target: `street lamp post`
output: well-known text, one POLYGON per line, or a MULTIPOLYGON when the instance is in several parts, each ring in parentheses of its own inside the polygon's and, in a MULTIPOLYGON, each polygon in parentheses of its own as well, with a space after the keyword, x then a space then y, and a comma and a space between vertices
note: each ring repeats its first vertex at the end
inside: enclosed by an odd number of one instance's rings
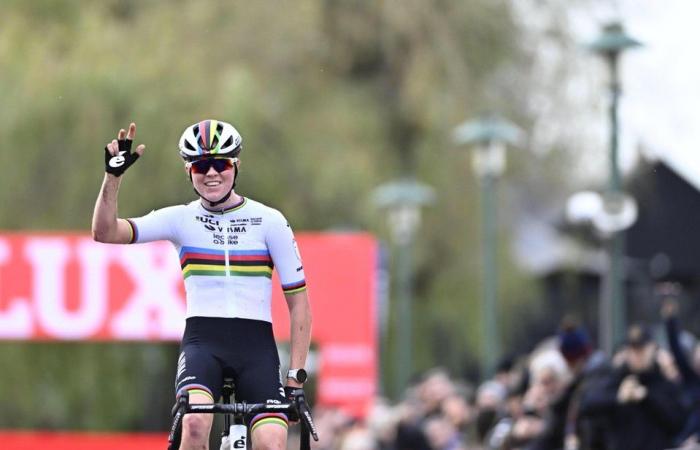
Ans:
POLYGON ((386 210, 392 240, 396 249, 394 260, 395 266, 397 298, 395 320, 397 332, 395 338, 395 368, 396 392, 397 396, 407 387, 409 377, 413 371, 412 355, 413 339, 413 250, 416 232, 420 224, 421 218, 421 208, 433 202, 434 198, 434 192, 432 188, 411 178, 405 178, 382 184, 373 191, 373 199, 376 206, 386 210))
POLYGON ((515 145, 520 139, 521 131, 509 122, 492 115, 463 123, 454 130, 454 138, 457 143, 473 146, 472 161, 473 169, 481 184, 481 211, 482 255, 483 260, 482 277, 481 329, 481 354, 486 376, 493 374, 497 360, 500 354, 500 336, 498 324, 498 288, 496 193, 496 181, 505 169, 506 161, 505 151, 508 144, 515 145))
MULTIPOLYGON (((619 145, 619 130, 618 109, 621 92, 621 84, 619 78, 619 62, 621 54, 624 50, 641 46, 642 44, 626 34, 620 23, 614 22, 604 26, 600 36, 589 44, 589 48, 604 58, 609 70, 609 90, 610 102, 608 111, 610 124, 609 134, 609 183, 605 195, 606 205, 610 205, 614 208, 623 194, 620 170, 618 161, 619 145)), ((606 250, 609 267, 604 278, 601 302, 599 309, 601 328, 600 332, 601 344, 610 355, 615 343, 621 340, 626 324, 623 259, 624 255, 624 234, 622 230, 613 233, 606 241, 606 250)))

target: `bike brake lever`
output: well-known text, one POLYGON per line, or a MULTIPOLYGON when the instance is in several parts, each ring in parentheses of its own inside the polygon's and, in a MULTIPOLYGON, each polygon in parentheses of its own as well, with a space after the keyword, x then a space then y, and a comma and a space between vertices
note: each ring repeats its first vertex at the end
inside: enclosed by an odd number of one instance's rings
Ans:
POLYGON ((189 394, 186 392, 181 395, 181 396, 177 398, 177 400, 173 406, 171 412, 171 416, 175 416, 177 412, 181 409, 186 409, 189 403, 189 394))
POLYGON ((319 438, 317 432, 310 410, 308 406, 304 400, 298 400, 298 406, 299 414, 310 432, 314 440, 318 442, 319 438))

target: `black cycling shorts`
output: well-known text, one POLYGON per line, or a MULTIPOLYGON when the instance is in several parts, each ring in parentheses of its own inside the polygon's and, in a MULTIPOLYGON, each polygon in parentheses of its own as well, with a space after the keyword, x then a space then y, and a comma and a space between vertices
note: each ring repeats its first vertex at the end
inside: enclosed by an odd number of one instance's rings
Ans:
POLYGON ((234 381, 236 401, 251 403, 284 402, 285 398, 281 381, 279 357, 273 334, 272 324, 264 321, 235 318, 191 317, 186 320, 185 332, 182 340, 176 378, 176 396, 180 395, 184 392, 210 394, 213 402, 219 400, 224 377, 231 377, 234 381))

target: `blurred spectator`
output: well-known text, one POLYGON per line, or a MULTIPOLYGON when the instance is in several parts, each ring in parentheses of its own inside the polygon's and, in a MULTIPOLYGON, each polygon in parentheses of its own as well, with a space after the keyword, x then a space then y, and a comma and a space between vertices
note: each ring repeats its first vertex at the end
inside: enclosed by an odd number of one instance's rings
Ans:
POLYGON ((396 433, 395 448, 402 450, 429 450, 430 448, 426 437, 423 430, 425 418, 425 413, 428 408, 422 401, 421 398, 425 398, 425 394, 421 394, 422 387, 421 384, 409 388, 404 399, 397 407, 398 419, 396 433))
POLYGON ((501 360, 496 368, 496 372, 493 377, 493 380, 501 384, 509 391, 514 390, 520 381, 521 375, 515 356, 511 355, 501 360))
POLYGON ((345 433, 340 442, 339 450, 378 450, 377 443, 369 429, 362 425, 356 424, 345 433))
POLYGON ((377 399, 367 418, 367 424, 375 439, 378 450, 394 450, 396 439, 396 430, 399 418, 396 409, 392 407, 383 399, 377 399))
POLYGON ((570 379, 570 373, 566 361, 558 350, 544 350, 534 355, 531 362, 529 371, 530 375, 531 385, 525 395, 524 401, 525 411, 529 410, 535 412, 541 417, 545 414, 547 409, 554 400, 561 396, 570 379))
POLYGON ((422 381, 418 386, 417 391, 418 396, 424 410, 423 413, 426 417, 436 414, 440 412, 442 402, 455 391, 455 387, 446 370, 441 368, 436 368, 427 372, 422 381))
POLYGON ((601 390, 588 393, 581 406, 586 412, 607 418, 610 424, 609 431, 611 448, 617 450, 657 450, 671 447, 675 436, 682 428, 686 417, 679 388, 664 375, 657 361, 658 347, 651 339, 651 334, 645 327, 634 325, 629 328, 625 345, 616 359, 620 364, 609 376, 601 390))
POLYGON ((449 421, 459 434, 462 442, 467 442, 471 439, 470 430, 476 416, 476 411, 475 407, 470 400, 471 395, 467 386, 456 386, 453 392, 443 400, 441 407, 441 413, 444 418, 449 421))
POLYGON ((490 380, 481 384, 477 390, 476 399, 477 416, 476 417, 476 432, 478 441, 483 442, 488 434, 497 422, 501 413, 505 410, 507 392, 506 388, 501 382, 490 380))
POLYGON ((691 412, 682 430, 676 439, 676 444, 690 447, 694 445, 698 446, 700 442, 700 346, 696 343, 689 359, 681 346, 680 333, 678 322, 678 305, 677 298, 680 293, 678 285, 667 283, 657 286, 657 291, 663 298, 661 313, 664 322, 667 340, 678 370, 684 397, 691 412))
POLYGON ((543 431, 525 448, 529 450, 564 449, 606 449, 606 440, 605 422, 598 417, 586 415, 580 408, 581 401, 590 392, 598 390, 611 370, 602 351, 594 349, 591 341, 585 329, 571 320, 565 318, 558 337, 558 348, 567 365, 571 375, 571 381, 564 387, 559 387, 561 394, 552 401, 544 419, 543 431))
MULTIPOLYGON (((379 397, 363 422, 331 409, 319 409, 315 414, 322 441, 312 444, 314 449, 333 450, 551 450, 658 450, 669 448, 688 417, 678 388, 682 381, 687 397, 693 399, 696 414, 700 395, 700 372, 692 365, 700 362, 700 350, 697 363, 690 361, 678 342, 677 305, 663 307, 662 314, 665 319, 669 339, 673 354, 658 348, 645 327, 630 327, 624 346, 614 358, 612 367, 601 351, 595 350, 585 329, 572 321, 564 320, 557 336, 542 343, 529 356, 511 360, 500 366, 498 375, 482 383, 474 393, 469 385, 454 381, 443 368, 432 369, 407 389, 401 402, 393 406, 379 397)), ((686 428, 677 443, 687 450, 700 450, 695 440, 698 428, 686 428)))
POLYGON ((339 448, 343 435, 352 426, 352 418, 338 409, 330 408, 316 408, 314 411, 314 421, 318 430, 319 442, 312 441, 312 448, 319 450, 331 450, 339 448))
POLYGON ((464 449, 462 440, 458 430, 448 419, 443 416, 433 416, 426 421, 425 426, 425 432, 431 449, 436 450, 460 450, 464 449))

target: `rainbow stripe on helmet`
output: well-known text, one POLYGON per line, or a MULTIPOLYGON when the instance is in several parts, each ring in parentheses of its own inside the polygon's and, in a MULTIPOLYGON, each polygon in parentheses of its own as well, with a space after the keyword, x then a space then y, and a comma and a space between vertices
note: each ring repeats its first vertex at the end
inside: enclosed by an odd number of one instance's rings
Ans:
POLYGON ((199 124, 197 140, 199 155, 208 154, 218 154, 222 144, 221 137, 221 130, 224 127, 218 127, 218 120, 203 120, 199 124))

